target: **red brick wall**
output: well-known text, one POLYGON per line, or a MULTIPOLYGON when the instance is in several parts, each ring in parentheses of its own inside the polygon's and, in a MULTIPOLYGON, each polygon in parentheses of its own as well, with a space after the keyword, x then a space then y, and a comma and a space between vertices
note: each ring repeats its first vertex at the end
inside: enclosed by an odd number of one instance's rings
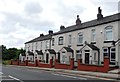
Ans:
POLYGON ((108 72, 109 70, 109 58, 105 58, 104 61, 104 65, 103 66, 91 65, 81 64, 81 61, 80 63, 81 60, 78 60, 78 65, 77 69, 81 71, 93 71, 97 72, 95 71, 104 72, 108 72))
POLYGON ((50 59, 50 63, 48 64, 42 63, 38 61, 37 60, 38 64, 37 62, 38 66, 39 67, 52 68, 53 66, 53 61, 54 60, 50 59))
POLYGON ((74 59, 72 59, 70 60, 70 64, 64 64, 58 63, 58 59, 55 59, 55 68, 58 69, 72 69, 70 70, 74 69, 74 59))
POLYGON ((19 64, 21 66, 27 66, 28 64, 28 60, 26 60, 26 61, 21 63, 20 61, 19 64))
POLYGON ((11 65, 19 65, 19 60, 11 60, 11 65))
POLYGON ((38 66, 38 61, 37 63, 38 60, 36 58, 35 62, 31 63, 33 62, 28 62, 28 66, 30 66, 34 67, 38 66))

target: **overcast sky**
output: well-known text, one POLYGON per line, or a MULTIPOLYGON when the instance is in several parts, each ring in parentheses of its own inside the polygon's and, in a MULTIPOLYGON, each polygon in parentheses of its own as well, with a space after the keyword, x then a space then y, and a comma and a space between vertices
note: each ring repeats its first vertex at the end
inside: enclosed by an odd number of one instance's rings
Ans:
POLYGON ((78 14, 82 22, 90 21, 91 20, 96 19, 98 11, 97 8, 100 6, 102 10, 103 16, 111 15, 117 13, 118 11, 118 1, 120 0, 0 0, 0 45, 4 45, 8 48, 12 47, 23 48, 24 48, 24 43, 34 38, 39 36, 41 33, 48 34, 49 29, 50 30, 53 30, 54 32, 58 31, 60 26, 63 25, 66 27, 72 25, 74 25, 76 20, 76 17, 78 14))

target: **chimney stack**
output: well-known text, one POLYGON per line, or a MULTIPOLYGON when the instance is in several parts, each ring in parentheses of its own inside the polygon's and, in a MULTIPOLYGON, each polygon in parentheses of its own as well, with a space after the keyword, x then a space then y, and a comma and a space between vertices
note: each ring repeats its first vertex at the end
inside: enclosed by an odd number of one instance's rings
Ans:
POLYGON ((81 25, 81 21, 79 17, 79 15, 77 15, 76 25, 81 25))
POLYGON ((102 12, 102 8, 101 10, 99 6, 98 8, 98 12, 97 17, 98 20, 103 18, 102 12))
POLYGON ((60 27, 60 31, 66 28, 64 27, 66 26, 61 25, 60 27))
POLYGON ((53 30, 50 30, 48 31, 49 35, 53 34, 53 30))
POLYGON ((41 35, 40 33, 40 37, 43 37, 44 36, 43 32, 41 35))

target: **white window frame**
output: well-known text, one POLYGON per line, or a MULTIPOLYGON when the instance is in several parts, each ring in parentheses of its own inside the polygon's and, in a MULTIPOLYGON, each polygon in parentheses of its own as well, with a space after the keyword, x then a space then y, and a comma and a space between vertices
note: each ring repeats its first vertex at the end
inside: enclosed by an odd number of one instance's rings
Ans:
POLYGON ((63 42, 64 38, 62 36, 58 38, 58 45, 63 45, 63 42))
POLYGON ((107 26, 105 29, 105 41, 112 41, 113 39, 113 27, 111 26, 107 26), (111 38, 108 37, 110 36, 106 33, 108 33, 111 32, 111 38))
POLYGON ((42 41, 41 43, 41 51, 42 49, 42 41))
POLYGON ((94 56, 94 61, 98 60, 97 59, 97 53, 95 51, 94 56))
POLYGON ((38 47, 38 42, 36 42, 36 51, 38 47))
POLYGON ((80 52, 76 52, 76 59, 77 61, 80 57, 81 60, 82 56, 82 51, 78 50, 76 50, 80 52), (78 56, 79 54, 79 58, 78 56))
POLYGON ((79 33, 78 34, 78 39, 77 43, 79 44, 83 44, 83 38, 84 40, 83 33, 81 32, 79 33), (80 40, 80 39, 82 39, 81 43, 80 40))
POLYGON ((50 48, 49 47, 49 41, 46 41, 46 49, 50 48))
POLYGON ((103 59, 105 57, 104 54, 106 53, 108 58, 109 56, 109 52, 108 48, 103 48, 103 59), (105 52, 104 53, 104 49, 107 49, 107 51, 105 52))
POLYGON ((91 32, 92 37, 91 35, 91 41, 94 42, 96 42, 96 36, 95 29, 92 29, 91 32))
POLYGON ((71 45, 72 43, 72 35, 70 35, 72 34, 68 35, 68 44, 71 45))
POLYGON ((55 44, 55 38, 52 38, 52 46, 56 45, 55 44))
POLYGON ((115 62, 116 58, 116 50, 115 48, 116 47, 111 47, 110 50, 110 61, 111 61, 115 62), (112 59, 111 56, 112 53, 115 53, 115 59, 112 59), (112 51, 113 48, 115 49, 115 51, 112 51))

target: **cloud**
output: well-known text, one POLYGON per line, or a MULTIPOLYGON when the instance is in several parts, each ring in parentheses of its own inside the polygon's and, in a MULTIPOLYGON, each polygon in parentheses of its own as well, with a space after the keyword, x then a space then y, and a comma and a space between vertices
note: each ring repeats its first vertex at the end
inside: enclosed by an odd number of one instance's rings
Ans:
POLYGON ((109 1, 101 0, 99 2, 95 0, 86 0, 82 1, 78 0, 0 0, 0 43, 3 44, 8 47, 15 47, 19 48, 24 47, 24 43, 34 38, 38 37, 40 33, 48 34, 48 32, 46 31, 51 30, 58 31, 61 24, 62 25, 69 26, 75 24, 76 19, 76 15, 79 15, 82 22, 88 21, 97 18, 97 7, 100 6, 103 10, 103 16, 115 13, 117 9, 116 6, 117 3, 112 0, 109 1))
POLYGON ((24 10, 28 15, 32 15, 41 13, 43 9, 42 8, 39 3, 40 2, 35 2, 31 1, 33 2, 28 2, 25 6, 24 10))
POLYGON ((111 0, 107 1, 108 0, 104 1, 106 0, 95 1, 97 0, 91 0, 91 1, 94 5, 99 7, 100 6, 102 8, 103 12, 103 14, 108 15, 115 13, 119 12, 118 11, 118 1, 120 0, 114 0, 116 1, 111 0))

